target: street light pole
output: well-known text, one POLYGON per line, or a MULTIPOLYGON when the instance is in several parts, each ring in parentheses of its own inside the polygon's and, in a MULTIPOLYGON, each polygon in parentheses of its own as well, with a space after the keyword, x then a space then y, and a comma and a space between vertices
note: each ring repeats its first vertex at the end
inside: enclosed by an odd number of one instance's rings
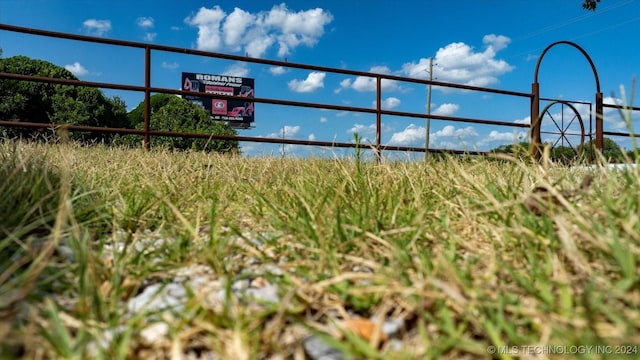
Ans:
MULTIPOLYGON (((427 111, 426 126, 425 149, 425 160, 428 158, 429 154, 430 132, 430 126, 431 104, 431 93, 432 85, 433 84, 429 83, 427 89, 427 111)), ((429 57, 429 71, 428 69, 429 77, 429 81, 433 81, 433 59, 429 57)))

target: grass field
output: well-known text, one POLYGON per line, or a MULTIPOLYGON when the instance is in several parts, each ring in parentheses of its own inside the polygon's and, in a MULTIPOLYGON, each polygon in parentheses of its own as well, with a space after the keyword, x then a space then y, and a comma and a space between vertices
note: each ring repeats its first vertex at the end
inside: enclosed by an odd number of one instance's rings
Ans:
POLYGON ((370 163, 357 158, 329 159, 249 158, 198 153, 179 153, 59 144, 48 145, 7 141, 0 143, 0 337, 2 358, 121 358, 305 359, 304 340, 312 334, 353 358, 383 359, 596 358, 637 358, 640 341, 640 180, 638 171, 578 170, 547 163, 540 165, 519 160, 449 157, 423 162, 370 163), (170 284, 178 269, 200 269, 211 283, 221 280, 222 301, 216 307, 195 289, 187 289, 184 303, 170 311, 131 311, 131 301, 152 284, 170 284), (250 278, 254 287, 277 289, 276 301, 257 303, 230 295, 237 281, 250 278), (392 334, 381 331, 383 321, 392 319, 401 325, 392 334), (151 340, 143 335, 155 324, 165 331, 151 340), (586 175, 594 179, 589 187, 580 188, 586 175), (278 270, 258 272, 268 266, 278 270))

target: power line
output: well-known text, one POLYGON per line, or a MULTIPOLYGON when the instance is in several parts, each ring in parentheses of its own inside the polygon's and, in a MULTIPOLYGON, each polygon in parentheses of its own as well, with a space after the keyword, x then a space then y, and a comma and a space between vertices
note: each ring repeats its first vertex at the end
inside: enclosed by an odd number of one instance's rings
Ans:
MULTIPOLYGON (((599 15, 629 4, 634 2, 636 0, 624 0, 606 7, 600 8, 594 12, 591 12, 568 20, 558 24, 548 26, 539 30, 516 39, 512 41, 515 43, 541 35, 545 33, 559 29, 591 17, 599 15)), ((566 40, 573 40, 605 31, 636 21, 640 18, 637 17, 632 19, 618 22, 601 29, 595 30, 587 34, 583 34, 566 40)), ((510 56, 511 57, 516 58, 521 56, 539 52, 544 48, 544 46, 525 51, 519 52, 510 56)))
POLYGON ((548 26, 526 35, 522 37, 516 39, 515 41, 519 41, 524 40, 538 36, 547 32, 553 31, 595 16, 601 15, 605 13, 633 2, 635 0, 624 0, 609 6, 603 8, 596 11, 581 15, 567 20, 561 23, 548 26))

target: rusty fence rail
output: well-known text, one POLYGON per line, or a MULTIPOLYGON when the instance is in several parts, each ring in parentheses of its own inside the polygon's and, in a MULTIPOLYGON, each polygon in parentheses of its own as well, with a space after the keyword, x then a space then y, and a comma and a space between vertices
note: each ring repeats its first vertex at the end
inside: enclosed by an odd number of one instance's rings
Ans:
MULTIPOLYGON (((629 105, 622 105, 604 104, 603 106, 606 108, 616 109, 622 112, 628 112, 631 118, 634 112, 640 112, 640 107, 629 105)), ((603 135, 606 136, 627 137, 631 137, 640 138, 640 133, 619 132, 611 131, 603 131, 603 135)), ((620 115, 623 116, 623 114, 620 115)), ((626 120, 632 120, 631 119, 626 120)))
MULTIPOLYGON (((481 151, 455 150, 432 148, 385 145, 381 143, 382 127, 382 116, 392 116, 431 120, 442 120, 454 122, 525 128, 530 129, 532 125, 504 121, 387 110, 382 108, 382 81, 387 80, 470 91, 499 94, 529 99, 533 110, 536 97, 533 92, 529 93, 449 83, 438 81, 367 72, 265 59, 145 43, 57 32, 16 26, 0 23, 0 30, 40 36, 140 49, 144 51, 144 86, 42 77, 0 72, 0 79, 7 79, 118 90, 144 92, 144 129, 113 128, 43 123, 31 123, 0 120, 0 126, 34 128, 63 128, 73 131, 82 131, 121 134, 133 134, 142 136, 144 147, 149 150, 151 136, 187 137, 193 138, 228 139, 249 142, 317 146, 323 147, 354 148, 360 145, 350 142, 303 140, 242 136, 228 136, 209 134, 150 130, 150 97, 152 93, 165 93, 179 95, 190 95, 187 91, 151 86, 151 57, 153 52, 167 52, 266 65, 354 76, 374 78, 376 82, 376 108, 357 107, 311 102, 305 102, 259 97, 252 98, 252 102, 279 105, 345 111, 367 114, 374 114, 376 118, 376 141, 371 145, 379 161, 382 151, 389 150, 417 152, 444 152, 478 154, 486 154, 481 151)), ((225 99, 244 99, 237 96, 201 93, 201 96, 225 99)), ((606 135, 630 136, 630 134, 607 132, 606 135)), ((605 105, 609 107, 617 107, 613 105, 605 105)))

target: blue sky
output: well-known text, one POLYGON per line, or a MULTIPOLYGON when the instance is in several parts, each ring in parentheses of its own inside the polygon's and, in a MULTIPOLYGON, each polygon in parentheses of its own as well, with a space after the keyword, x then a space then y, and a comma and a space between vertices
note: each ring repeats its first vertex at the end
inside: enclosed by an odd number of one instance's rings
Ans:
MULTIPOLYGON (((434 58, 433 76, 439 81, 475 85, 530 93, 536 61, 545 46, 560 40, 573 41, 586 50, 596 65, 606 103, 620 102, 620 86, 624 85, 629 97, 633 77, 640 73, 640 0, 602 0, 596 13, 581 9, 582 0, 497 1, 451 0, 340 0, 271 2, 267 1, 184 1, 0 0, 0 22, 12 25, 234 54, 299 63, 428 79, 428 58, 434 58)), ((256 96, 371 108, 375 106, 375 83, 369 78, 357 78, 336 74, 277 68, 263 65, 157 52, 152 56, 152 86, 179 89, 182 72, 234 75, 255 78, 256 96)), ((20 55, 46 60, 69 69, 82 80, 144 85, 143 51, 43 38, 0 31, 0 44, 4 57, 20 55)), ((368 142, 375 138, 375 118, 371 115, 256 104, 254 129, 239 131, 240 135, 327 141, 352 141, 355 131, 368 142)), ((589 102, 595 102, 595 82, 589 65, 579 52, 568 46, 556 46, 545 57, 540 69, 539 80, 542 97, 589 102)), ((529 123, 529 100, 498 95, 433 88, 431 110, 435 114, 529 123)), ((433 120, 430 125, 430 147, 485 150, 526 138, 526 129, 433 120)), ((426 111, 426 86, 406 83, 384 82, 381 106, 387 109, 421 113, 426 111)), ((424 146, 426 136, 425 123, 422 119, 383 117, 382 144, 424 146)), ((243 143, 243 153, 253 155, 285 153, 302 156, 324 150, 306 147, 243 143)), ((142 93, 105 91, 108 96, 119 95, 130 110, 142 100, 142 93)), ((614 111, 606 111, 605 130, 624 131, 620 118, 614 111)), ((577 106, 585 121, 589 118, 588 104, 577 106)), ((562 108, 551 108, 555 120, 562 119, 562 108)), ((628 141, 621 137, 617 142, 628 147, 628 141)), ((543 129, 553 127, 552 122, 544 122, 543 129)))

